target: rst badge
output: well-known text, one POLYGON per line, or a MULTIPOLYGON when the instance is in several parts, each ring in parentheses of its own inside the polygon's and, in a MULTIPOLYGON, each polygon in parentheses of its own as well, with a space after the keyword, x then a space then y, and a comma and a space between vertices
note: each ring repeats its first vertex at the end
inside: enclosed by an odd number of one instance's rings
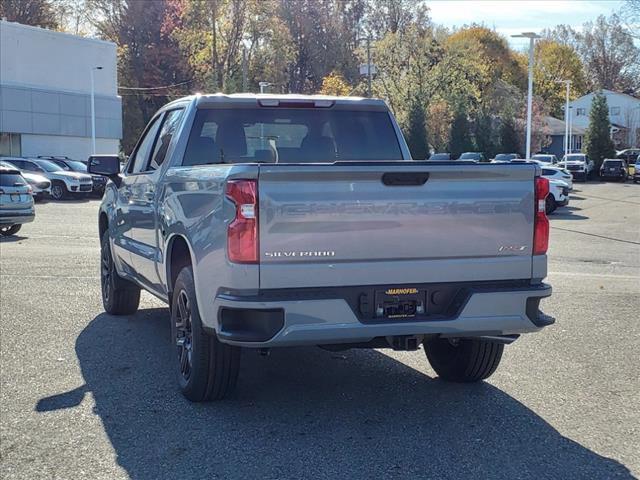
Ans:
POLYGON ((506 245, 498 247, 498 252, 502 253, 509 252, 522 252, 526 250, 528 246, 524 245, 506 245))

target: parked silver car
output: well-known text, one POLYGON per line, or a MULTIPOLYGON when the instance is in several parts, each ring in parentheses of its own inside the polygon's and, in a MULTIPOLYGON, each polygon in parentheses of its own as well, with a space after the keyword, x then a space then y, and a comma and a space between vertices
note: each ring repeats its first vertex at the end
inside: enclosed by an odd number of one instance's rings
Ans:
POLYGON ((22 159, 12 159, 11 163, 22 170, 38 173, 48 178, 51 182, 51 197, 56 200, 60 200, 73 195, 92 192, 93 186, 91 176, 83 173, 66 171, 63 168, 48 160, 40 159, 20 158, 22 159))
MULTIPOLYGON (((20 173, 30 186, 31 186, 34 199, 36 201, 46 198, 51 194, 51 182, 45 177, 41 175, 21 170, 20 173)), ((5 157, 0 163, 0 167, 20 170, 19 168, 11 163, 12 157, 5 157)))
POLYGON ((31 188, 21 174, 19 170, 0 167, 0 235, 7 236, 16 234, 21 228, 22 224, 32 222, 35 217, 34 202, 31 188))

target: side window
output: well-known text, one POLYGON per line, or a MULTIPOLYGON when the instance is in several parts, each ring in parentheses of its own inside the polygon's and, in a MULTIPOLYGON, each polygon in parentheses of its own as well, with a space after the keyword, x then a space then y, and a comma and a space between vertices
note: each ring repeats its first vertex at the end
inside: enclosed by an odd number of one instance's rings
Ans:
POLYGON ((128 169, 128 173, 139 173, 145 170, 151 152, 155 141, 161 121, 162 116, 156 116, 151 122, 145 131, 142 138, 139 142, 137 147, 130 161, 128 169))
POLYGON ((179 125, 183 115, 184 109, 178 109, 169 111, 165 114, 161 129, 156 141, 152 156, 147 170, 152 171, 158 169, 165 160, 167 151, 173 136, 179 125))
POLYGON ((21 162, 23 163, 23 167, 22 167, 24 170, 36 172, 38 169, 34 163, 30 162, 21 162))

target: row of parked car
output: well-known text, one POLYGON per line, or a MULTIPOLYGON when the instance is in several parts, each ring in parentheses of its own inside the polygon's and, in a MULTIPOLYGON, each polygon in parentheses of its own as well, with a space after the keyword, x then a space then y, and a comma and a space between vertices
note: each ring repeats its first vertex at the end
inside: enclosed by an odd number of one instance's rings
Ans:
POLYGON ((93 195, 101 197, 104 192, 108 180, 105 176, 88 174, 86 163, 65 157, 51 156, 41 156, 34 158, 12 157, 0 157, 0 235, 7 236, 16 234, 21 228, 23 224, 31 222, 35 219, 34 202, 48 197, 58 200, 80 196, 93 195))
POLYGON ((36 199, 48 196, 56 200, 60 200, 90 194, 102 197, 107 181, 106 177, 87 173, 87 167, 85 162, 80 161, 60 156, 40 156, 35 158, 11 157, 0 157, 0 167, 19 170, 32 189, 36 199))
MULTIPOLYGON (((628 149, 616 153, 616 158, 605 159, 598 172, 600 178, 621 181, 631 179, 636 183, 640 181, 640 171, 638 167, 640 156, 640 149, 628 149)), ((531 160, 535 160, 544 164, 550 164, 569 171, 574 178, 587 181, 595 175, 595 163, 584 153, 571 153, 566 155, 559 161, 555 154, 541 154, 532 155, 531 160)), ((523 159, 516 153, 505 153, 497 154, 493 159, 489 159, 481 152, 464 152, 457 160, 462 160, 482 162, 501 162, 528 161, 523 159)), ((453 160, 450 153, 433 153, 428 160, 441 161, 453 160)))

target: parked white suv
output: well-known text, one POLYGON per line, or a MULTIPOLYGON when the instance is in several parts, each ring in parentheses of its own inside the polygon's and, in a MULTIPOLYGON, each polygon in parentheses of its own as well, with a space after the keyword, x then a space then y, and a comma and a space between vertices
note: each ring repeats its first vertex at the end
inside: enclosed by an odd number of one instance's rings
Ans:
POLYGON ((48 160, 38 159, 18 159, 12 158, 11 163, 21 170, 37 173, 43 175, 51 181, 51 197, 56 200, 60 200, 72 195, 84 194, 92 192, 92 179, 90 175, 77 172, 66 171, 59 166, 48 160))
POLYGON ((542 176, 551 180, 559 180, 565 182, 568 186, 570 191, 573 190, 573 180, 572 176, 569 171, 564 169, 553 166, 547 165, 541 165, 542 169, 542 176))
POLYGON ((546 199, 546 214, 551 214, 559 207, 567 206, 569 203, 569 187, 567 183, 561 180, 549 179, 549 194, 546 199))
POLYGON ((595 167, 593 160, 591 160, 584 154, 569 154, 564 156, 562 161, 558 165, 559 167, 567 169, 573 175, 574 179, 578 176, 586 182, 589 176, 591 176, 595 167))

